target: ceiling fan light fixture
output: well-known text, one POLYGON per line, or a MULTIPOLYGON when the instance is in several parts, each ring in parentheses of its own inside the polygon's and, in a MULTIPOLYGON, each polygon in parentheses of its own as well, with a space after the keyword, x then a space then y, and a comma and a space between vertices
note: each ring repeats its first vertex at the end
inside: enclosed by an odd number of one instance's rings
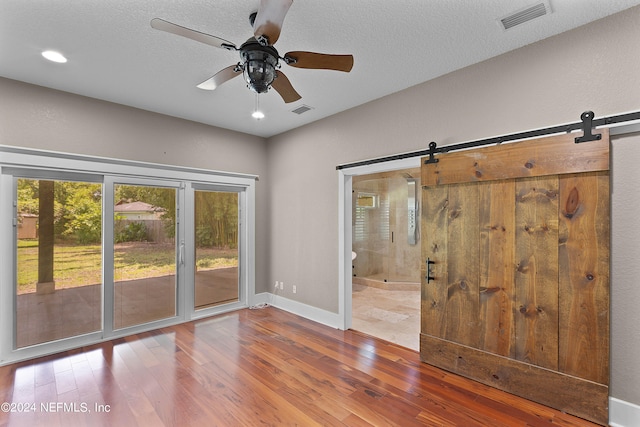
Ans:
POLYGON ((278 58, 268 52, 260 50, 252 50, 243 53, 245 61, 244 66, 243 76, 249 88, 256 93, 266 93, 269 89, 276 76, 276 68, 278 64, 278 58))
POLYGON ((199 89, 212 90, 242 73, 244 79, 248 88, 256 94, 267 93, 272 86, 286 104, 302 99, 300 94, 294 89, 286 75, 280 71, 280 58, 287 65, 298 68, 335 70, 349 72, 353 66, 353 56, 325 54, 303 51, 292 51, 281 57, 274 45, 280 35, 285 16, 294 0, 260 0, 259 10, 251 14, 249 18, 254 34, 238 48, 235 44, 215 36, 191 29, 157 18, 150 20, 152 28, 170 33, 219 48, 239 52, 241 61, 236 65, 229 66, 221 70, 212 77, 197 85, 199 89))

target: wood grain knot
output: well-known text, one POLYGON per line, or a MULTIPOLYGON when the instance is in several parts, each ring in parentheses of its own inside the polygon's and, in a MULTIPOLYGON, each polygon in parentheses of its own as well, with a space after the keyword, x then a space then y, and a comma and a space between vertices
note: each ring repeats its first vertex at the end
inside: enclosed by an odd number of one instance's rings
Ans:
POLYGON ((566 200, 565 207, 564 216, 570 219, 574 217, 578 211, 580 204, 580 197, 579 192, 575 186, 570 192, 566 200))
POLYGON ((529 272, 529 269, 526 261, 523 261, 517 265, 516 268, 517 271, 524 274, 529 272))
POLYGON ((532 169, 534 166, 534 164, 530 161, 529 161, 524 164, 524 167, 528 169, 532 169))

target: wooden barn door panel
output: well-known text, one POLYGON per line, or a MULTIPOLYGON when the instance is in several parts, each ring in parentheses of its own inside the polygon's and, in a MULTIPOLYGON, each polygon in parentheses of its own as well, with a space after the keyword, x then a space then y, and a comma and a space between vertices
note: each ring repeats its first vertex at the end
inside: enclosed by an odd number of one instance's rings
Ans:
POLYGON ((515 286, 513 279, 513 273, 515 208, 515 199, 510 196, 514 193, 515 183, 512 179, 480 184, 480 244, 479 248, 480 258, 479 297, 481 330, 479 348, 489 352, 508 357, 515 358, 515 337, 514 318, 515 286))
POLYGON ((559 304, 560 308, 559 327, 560 340, 559 359, 559 368, 562 372, 603 384, 609 384, 609 341, 610 333, 609 302, 610 288, 609 284, 610 250, 609 228, 610 222, 610 189, 608 173, 600 172, 589 174, 564 176, 560 182, 560 198, 563 202, 560 209, 559 263, 560 267, 559 286, 559 304))
POLYGON ((516 227, 515 232, 515 273, 513 278, 516 290, 515 296, 516 342, 515 359, 553 370, 558 369, 558 179, 555 175, 518 180, 516 185, 515 202, 516 227))
POLYGON ((602 141, 574 144, 572 135, 567 135, 442 155, 437 164, 424 164, 422 169, 423 187, 422 234, 423 270, 421 332, 421 359, 426 362, 605 425, 608 417, 609 327, 609 210, 608 135, 604 131, 602 141))

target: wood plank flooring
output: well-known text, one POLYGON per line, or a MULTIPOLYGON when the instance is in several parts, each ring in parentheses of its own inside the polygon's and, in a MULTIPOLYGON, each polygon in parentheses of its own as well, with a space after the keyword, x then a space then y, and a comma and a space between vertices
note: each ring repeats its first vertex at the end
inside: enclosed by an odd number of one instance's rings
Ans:
POLYGON ((357 332, 336 330, 271 307, 258 310, 244 310, 137 335, 0 368, 0 402, 15 412, 0 411, 0 426, 252 426, 256 425, 399 426, 595 426, 588 422, 421 363, 417 352, 357 332))

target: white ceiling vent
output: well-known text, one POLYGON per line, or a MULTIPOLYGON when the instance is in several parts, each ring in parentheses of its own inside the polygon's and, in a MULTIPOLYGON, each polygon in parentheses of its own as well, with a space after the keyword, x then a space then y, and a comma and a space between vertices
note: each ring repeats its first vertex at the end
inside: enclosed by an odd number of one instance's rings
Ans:
POLYGON ((303 105, 291 111, 294 113, 299 115, 304 113, 308 111, 313 109, 314 108, 306 105, 303 105))
POLYGON ((543 1, 523 9, 499 19, 499 23, 504 30, 507 30, 516 26, 548 14, 552 13, 550 5, 547 1, 543 1))

